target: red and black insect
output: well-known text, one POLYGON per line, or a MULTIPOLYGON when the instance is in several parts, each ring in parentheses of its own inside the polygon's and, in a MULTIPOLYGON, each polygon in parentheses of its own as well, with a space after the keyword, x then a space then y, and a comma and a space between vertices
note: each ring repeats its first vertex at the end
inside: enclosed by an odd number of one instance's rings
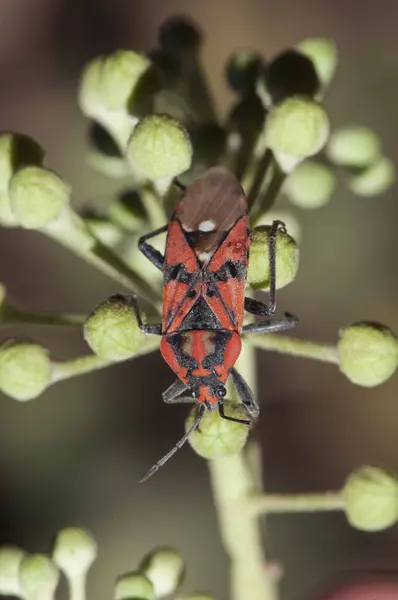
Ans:
POLYGON ((282 221, 273 221, 269 238, 270 282, 269 305, 245 296, 245 290, 249 252, 249 217, 246 197, 237 178, 225 167, 215 167, 206 171, 185 190, 169 223, 163 227, 142 237, 139 242, 139 249, 156 267, 163 271, 164 285, 162 324, 143 324, 136 306, 140 327, 146 332, 163 336, 160 347, 163 357, 179 378, 162 394, 166 403, 196 402, 201 406, 196 421, 169 453, 156 463, 141 481, 148 479, 184 444, 192 431, 198 427, 205 411, 217 408, 222 418, 250 425, 258 418, 259 407, 248 385, 234 367, 241 350, 241 334, 280 331, 293 327, 298 321, 296 317, 288 314, 281 320, 266 319, 259 322, 243 325, 244 310, 256 316, 269 316, 274 314, 276 306, 275 287, 275 243, 278 230, 285 230, 282 221), (229 375, 247 411, 247 421, 225 415, 223 401, 226 392, 226 382, 229 375), (147 241, 166 230, 168 234, 164 256, 147 241))

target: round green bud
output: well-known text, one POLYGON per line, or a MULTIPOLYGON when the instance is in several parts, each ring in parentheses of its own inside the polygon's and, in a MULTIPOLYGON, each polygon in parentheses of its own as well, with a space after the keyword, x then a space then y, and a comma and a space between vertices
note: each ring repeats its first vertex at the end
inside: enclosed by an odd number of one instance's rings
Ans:
POLYGON ((5 227, 13 227, 18 226, 17 220, 12 210, 9 196, 8 192, 0 192, 0 224, 5 227))
POLYGON ((226 66, 226 75, 228 83, 233 90, 241 94, 245 95, 251 92, 255 87, 257 79, 264 65, 262 58, 260 55, 248 49, 239 49, 230 56, 226 66))
POLYGON ((296 96, 309 97, 314 97, 319 90, 320 84, 315 68, 311 60, 306 56, 295 50, 287 50, 276 56, 264 70, 263 76, 265 83, 265 87, 272 99, 272 103, 276 104, 287 98, 296 96))
POLYGON ((296 45, 296 49, 307 56, 313 63, 320 82, 325 86, 329 84, 334 74, 337 65, 338 57, 337 49, 333 41, 329 39, 320 37, 318 37, 304 39, 296 45))
MULTIPOLYGON (((231 421, 221 418, 218 411, 206 411, 200 423, 199 430, 194 430, 191 434, 188 441, 196 453, 204 458, 209 459, 232 455, 238 452, 245 446, 249 432, 249 427, 244 424, 231 421)), ((248 415, 246 410, 243 405, 226 400, 224 403, 225 414, 238 419, 248 419, 248 415)), ((185 426, 186 432, 192 426, 198 415, 198 407, 194 406, 185 422, 185 426)))
POLYGON ((309 98, 296 96, 288 98, 275 106, 270 112, 267 118, 265 128, 265 141, 267 146, 274 151, 278 158, 279 154, 286 155, 301 160, 314 155, 322 149, 328 139, 329 131, 329 121, 326 113, 322 106, 309 98))
POLYGON ((60 215, 65 206, 69 203, 71 192, 71 187, 63 181, 60 177, 50 170, 34 166, 29 166, 21 169, 14 174, 10 181, 9 192, 12 211, 16 218, 20 226, 29 229, 35 229, 40 228, 56 220, 60 215))
POLYGON ((24 557, 21 563, 19 573, 20 584, 24 597, 30 600, 45 600, 48 598, 52 598, 59 582, 59 571, 55 564, 46 556, 42 554, 32 554, 24 557))
POLYGON ((189 135, 183 126, 172 118, 166 115, 151 115, 141 120, 135 128, 127 145, 127 157, 134 168, 151 180, 170 178, 174 177, 189 169, 191 164, 193 151, 189 135))
POLYGON ((129 50, 127 51, 118 51, 108 56, 104 60, 100 77, 101 98, 105 106, 110 110, 128 110, 129 104, 136 89, 145 74, 151 66, 150 60, 144 56, 129 50))
POLYGON ((377 467, 367 466, 354 471, 348 478, 343 489, 343 494, 345 501, 346 516, 351 526, 364 531, 379 531, 394 525, 398 520, 398 481, 394 474, 377 467))
POLYGON ((44 151, 35 140, 26 135, 13 133, 2 133, 0 136, 0 192, 8 193, 9 182, 12 176, 17 170, 23 166, 32 165, 41 165, 44 157, 44 151))
POLYGON ((0 595, 20 596, 21 592, 19 578, 19 572, 21 563, 25 554, 25 552, 19 548, 11 546, 0 546, 0 595))
POLYGON ((89 62, 84 68, 80 80, 78 94, 78 104, 84 115, 89 116, 95 112, 97 108, 103 104, 101 93, 102 92, 101 88, 102 74, 104 62, 104 57, 97 57, 89 62))
POLYGON ((182 582, 185 571, 185 566, 181 555, 175 550, 171 548, 160 548, 151 552, 144 557, 139 567, 146 575, 152 583, 154 587, 155 598, 167 596, 175 593, 175 592, 182 582))
MULTIPOLYGON (((270 226, 261 226, 252 230, 250 238, 250 248, 248 274, 247 277, 249 283, 256 289, 269 289, 270 281, 269 256, 269 235, 271 228, 270 226)), ((299 260, 299 249, 294 239, 288 234, 278 231, 276 241, 276 288, 278 289, 287 285, 293 281, 297 273, 299 260)))
POLYGON ((391 160, 383 156, 364 171, 357 175, 352 176, 349 181, 349 187, 357 195, 365 197, 369 197, 381 194, 388 190, 394 182, 395 178, 395 166, 391 160))
POLYGON ((185 56, 191 53, 196 53, 202 41, 203 35, 194 22, 184 17, 172 17, 164 22, 159 29, 159 41, 162 48, 167 51, 173 56, 185 56))
POLYGON ((284 187, 284 190, 290 201, 295 205, 305 209, 314 209, 319 208, 327 204, 333 194, 335 187, 335 177, 329 168, 313 160, 307 160, 297 166, 297 167, 289 176, 284 187))
POLYGON ((348 167, 354 167, 363 168, 369 166, 377 160, 380 155, 380 141, 376 134, 371 130, 363 126, 356 126, 354 125, 336 130, 331 135, 326 148, 326 152, 328 156, 334 163, 348 167))
POLYGON ((51 362, 47 350, 39 345, 32 342, 19 340, 8 340, 0 346, 0 388, 3 393, 19 401, 25 401, 33 399, 37 397, 47 388, 51 381, 51 362))
POLYGON ((193 592, 193 593, 186 595, 185 595, 180 599, 183 600, 216 600, 215 596, 211 594, 204 592, 193 592))
POLYGON ((115 584, 114 595, 114 600, 153 600, 155 597, 154 586, 148 577, 140 571, 133 572, 124 574, 118 577, 115 584))
POLYGON ((69 527, 59 531, 55 540, 52 553, 52 558, 56 564, 67 577, 71 579, 85 575, 94 561, 97 555, 97 543, 91 534, 80 528, 69 527))
POLYGON ((389 328, 377 323, 362 322, 350 326, 340 331, 340 337, 337 347, 340 371, 353 383, 366 387, 371 387, 379 385, 389 379, 395 371, 398 365, 398 340, 389 328))
POLYGON ((144 335, 139 326, 134 309, 134 305, 132 299, 128 297, 120 295, 115 295, 98 305, 96 309, 89 315, 84 326, 84 336, 86 340, 93 352, 105 360, 114 361, 126 360, 135 354, 143 340, 144 335))

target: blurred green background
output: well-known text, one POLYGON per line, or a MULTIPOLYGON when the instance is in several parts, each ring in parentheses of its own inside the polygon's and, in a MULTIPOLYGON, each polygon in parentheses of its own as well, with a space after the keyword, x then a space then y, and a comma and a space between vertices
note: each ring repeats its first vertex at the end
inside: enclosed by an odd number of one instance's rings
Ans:
MULTIPOLYGON (((186 408, 163 406, 160 393, 172 382, 172 374, 158 353, 57 385, 36 400, 23 405, 0 395, 0 543, 15 543, 31 551, 47 551, 55 530, 75 523, 89 527, 99 541, 100 554, 90 577, 89 598, 110 598, 115 575, 135 567, 141 556, 158 543, 179 547, 189 565, 186 589, 205 588, 226 600, 228 582, 227 563, 218 535, 205 464, 187 446, 148 483, 138 486, 138 478, 181 436, 186 408)), ((73 184, 75 206, 109 195, 115 185, 90 171, 84 160, 86 123, 76 107, 76 85, 83 64, 95 55, 126 47, 145 52, 155 46, 158 24, 177 12, 194 18, 207 36, 202 58, 222 116, 233 98, 223 78, 223 67, 230 52, 238 47, 251 47, 269 57, 310 35, 333 37, 340 53, 339 69, 325 100, 333 126, 359 122, 374 129, 381 137, 385 153, 398 165, 398 51, 397 32, 398 4, 392 0, 361 2, 314 0, 203 0, 199 2, 159 0, 15 0, 0 3, 0 129, 28 133, 49 151, 47 163, 73 184)), ((305 491, 340 487, 347 473, 361 464, 376 463, 398 469, 398 376, 373 391, 353 386, 332 366, 264 353, 258 356, 262 413, 256 432, 262 443, 266 485, 268 491, 305 491)), ((300 271, 294 283, 279 293, 278 311, 290 311, 301 317, 297 335, 333 343, 340 327, 361 319, 379 320, 398 332, 398 252, 396 187, 377 199, 355 198, 341 181, 329 206, 313 213, 293 209, 303 228, 300 271)), ((267 522, 267 548, 271 557, 283 563, 285 574, 281 587, 283 600, 312 599, 314 588, 323 587, 330 578, 357 570, 398 568, 397 528, 371 535, 350 530, 342 514, 275 516, 267 522)), ((34 231, 0 230, 0 278, 15 301, 29 309, 88 313, 98 302, 120 291, 113 282, 34 231)), ((28 335, 48 346, 57 360, 87 351, 80 332, 25 327, 1 332, 3 337, 13 334, 28 335)))

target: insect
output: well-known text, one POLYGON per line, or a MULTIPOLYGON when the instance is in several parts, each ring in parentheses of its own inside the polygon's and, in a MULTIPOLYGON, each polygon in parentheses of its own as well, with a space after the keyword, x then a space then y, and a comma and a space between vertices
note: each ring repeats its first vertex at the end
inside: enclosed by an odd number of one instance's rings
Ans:
POLYGON ((274 314, 276 306, 275 279, 275 250, 277 231, 286 231, 282 221, 273 221, 269 238, 270 288, 268 305, 245 296, 245 290, 249 253, 249 217, 246 197, 238 179, 225 167, 213 167, 204 172, 184 192, 168 224, 140 238, 139 249, 163 273, 164 285, 162 322, 158 324, 144 324, 140 316, 138 304, 134 303, 138 321, 143 331, 162 336, 160 349, 164 359, 178 377, 162 395, 165 403, 197 402, 200 406, 196 421, 171 450, 153 466, 141 480, 146 481, 185 443, 192 431, 198 428, 206 410, 218 409, 220 416, 225 419, 251 425, 258 419, 259 407, 247 383, 234 367, 241 350, 241 334, 281 331, 293 327, 298 322, 297 318, 286 313, 282 320, 267 319, 243 325, 244 311, 260 317, 268 317, 274 314), (247 412, 247 420, 230 417, 224 411, 223 399, 226 394, 226 382, 229 375, 247 412), (167 230, 167 238, 164 256, 147 241, 167 230))

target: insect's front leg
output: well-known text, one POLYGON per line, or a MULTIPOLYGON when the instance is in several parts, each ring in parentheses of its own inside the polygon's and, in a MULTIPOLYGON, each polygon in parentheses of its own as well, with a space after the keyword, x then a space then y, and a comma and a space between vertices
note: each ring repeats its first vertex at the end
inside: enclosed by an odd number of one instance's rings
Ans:
POLYGON ((268 305, 263 304, 263 308, 267 311, 262 313, 263 316, 268 315, 274 315, 276 308, 276 242, 278 231, 286 234, 286 228, 284 223, 279 220, 274 220, 271 227, 268 239, 269 255, 269 261, 270 283, 269 296, 268 305))
POLYGON ((231 374, 232 380, 236 390, 243 404, 247 410, 251 418, 251 422, 255 422, 259 415, 260 409, 258 404, 249 386, 245 380, 239 372, 235 368, 231 368, 231 374))
POLYGON ((196 402, 192 396, 180 396, 181 393, 185 392, 188 388, 180 379, 176 379, 162 394, 162 398, 164 402, 168 404, 191 403, 196 402))
POLYGON ((130 301, 138 322, 140 329, 145 333, 157 335, 162 335, 162 323, 150 324, 143 324, 140 308, 136 296, 128 296, 130 301))
POLYGON ((138 242, 138 248, 144 255, 154 266, 160 270, 163 270, 164 256, 157 249, 146 241, 162 233, 166 232, 168 228, 168 223, 162 227, 141 237, 138 242))

